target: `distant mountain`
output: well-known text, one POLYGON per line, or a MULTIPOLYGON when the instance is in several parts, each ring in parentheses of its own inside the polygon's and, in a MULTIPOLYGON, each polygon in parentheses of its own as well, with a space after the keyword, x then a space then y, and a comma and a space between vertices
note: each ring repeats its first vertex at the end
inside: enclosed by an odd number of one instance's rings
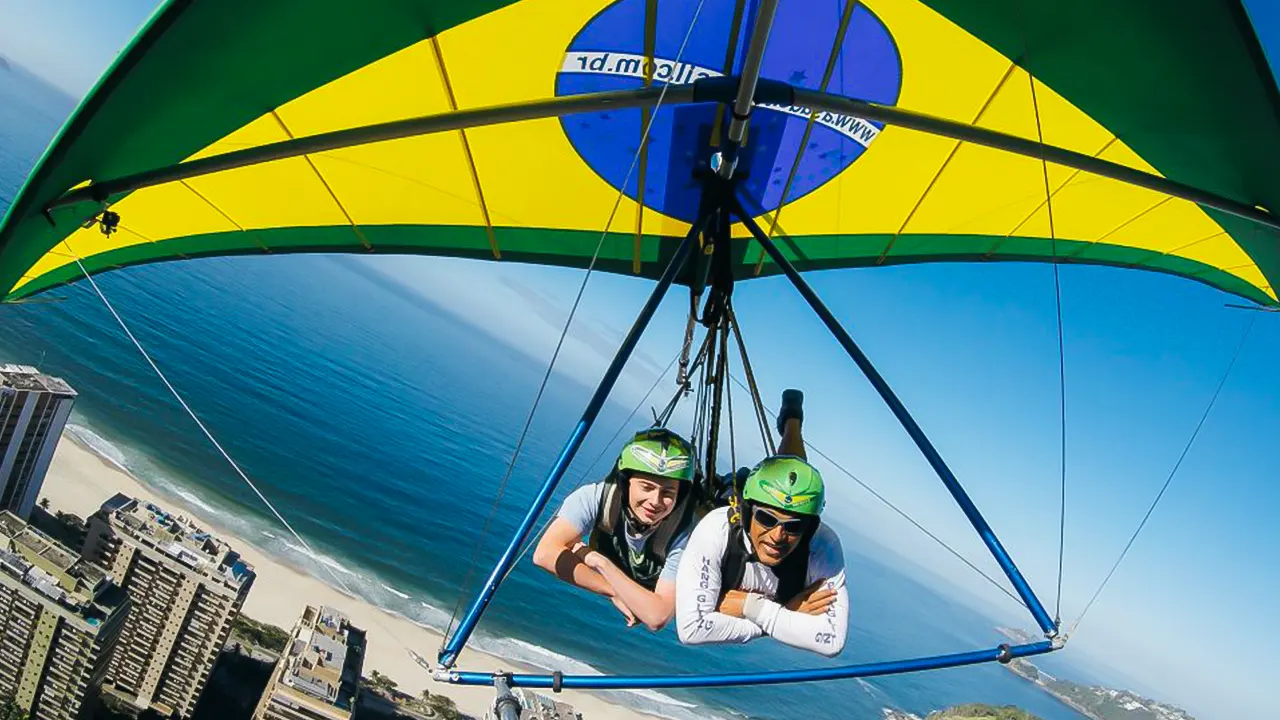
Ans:
POLYGON ((922 719, 916 715, 900 711, 885 709, 884 714, 884 720, 1043 720, 1025 711, 1013 706, 995 706, 978 703, 969 703, 929 713, 926 717, 922 719))
POLYGON ((10 62, 2 55, 0 55, 0 70, 6 71, 10 71, 11 67, 10 62))
POLYGON ((1042 720, 1039 717, 1013 706, 994 706, 977 703, 970 703, 930 713, 925 720, 1042 720))
MULTIPOLYGON (((1056 678, 1041 670, 1026 658, 1016 658, 1005 667, 1016 674, 1037 685, 1062 702, 1092 720, 1195 720, 1187 711, 1172 705, 1155 701, 1128 690, 1119 690, 1096 685, 1083 685, 1068 680, 1056 678)), ((998 626, 998 631, 1015 642, 1024 643, 1034 641, 1034 636, 1022 630, 998 626)))
POLYGON ((1190 714, 1177 707, 1145 698, 1130 691, 1113 689, 1099 686, 1087 686, 1052 677, 1040 670, 1026 658, 1019 658, 1006 665, 1007 669, 1036 684, 1065 704, 1092 720, 1195 720, 1190 714))

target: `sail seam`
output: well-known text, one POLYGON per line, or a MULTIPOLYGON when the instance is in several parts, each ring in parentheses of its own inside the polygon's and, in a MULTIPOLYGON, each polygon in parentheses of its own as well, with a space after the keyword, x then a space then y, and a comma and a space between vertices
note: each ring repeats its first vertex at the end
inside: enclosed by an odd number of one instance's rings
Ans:
MULTIPOLYGON (((359 226, 354 220, 323 175, 313 161, 308 153, 302 156, 344 217, 365 250, 372 250, 373 248, 359 226)), ((277 111, 273 109, 271 114, 282 130, 290 139, 295 139, 293 134, 279 115, 277 111)))
MULTIPOLYGON (((897 231, 890 239, 876 261, 877 266, 883 264, 886 258, 898 239, 904 232, 938 181, 944 173, 964 142, 957 139, 943 162, 926 187, 897 231)), ((1011 62, 1008 68, 975 116, 970 125, 976 126, 993 103, 996 97, 1012 75, 1017 67, 1016 63, 1011 62)))
MULTIPOLYGON (((487 236, 494 259, 501 260, 501 253, 483 191, 471 147, 465 129, 458 129, 463 151, 477 200, 485 225, 487 236)), ((439 76, 451 111, 456 112, 458 108, 456 97, 445 64, 442 52, 437 37, 431 36, 430 42, 439 76)))

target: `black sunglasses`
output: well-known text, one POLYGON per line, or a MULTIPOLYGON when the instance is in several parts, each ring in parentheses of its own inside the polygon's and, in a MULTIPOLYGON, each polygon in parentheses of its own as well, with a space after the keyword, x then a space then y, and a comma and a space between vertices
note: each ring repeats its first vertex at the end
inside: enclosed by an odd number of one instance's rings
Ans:
POLYGON ((765 531, 770 531, 776 527, 781 526, 783 532, 790 535, 798 535, 803 532, 807 524, 806 519, 796 518, 785 520, 762 508, 755 508, 752 513, 753 521, 765 531))

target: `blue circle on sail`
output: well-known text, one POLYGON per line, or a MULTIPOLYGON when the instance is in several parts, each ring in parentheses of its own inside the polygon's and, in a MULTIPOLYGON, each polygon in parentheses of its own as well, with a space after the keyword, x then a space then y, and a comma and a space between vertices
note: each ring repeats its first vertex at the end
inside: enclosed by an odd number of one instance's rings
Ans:
MULTIPOLYGON (((886 26, 864 4, 856 4, 833 64, 831 60, 846 2, 784 4, 777 12, 760 75, 808 89, 819 89, 830 64, 827 92, 888 105, 897 104, 903 69, 898 50, 886 26)), ((769 106, 755 107, 739 163, 747 209, 757 214, 780 206, 785 186, 789 203, 827 183, 863 155, 884 126, 855 117, 820 112, 807 138, 808 108, 769 106)), ((705 0, 694 24, 697 0, 664 0, 657 5, 652 72, 654 84, 684 84, 705 77, 739 73, 758 4, 751 1, 735 29, 733 21, 738 0, 705 0)), ((707 163, 726 121, 723 105, 707 104, 661 107, 653 117, 644 167, 643 204, 669 216, 692 222, 696 216, 701 190, 692 176, 696 167, 707 163)), ((556 96, 644 87, 648 59, 645 49, 646 0, 618 0, 593 17, 571 41, 556 77, 556 96)), ((565 133, 578 154, 599 176, 637 201, 641 170, 635 163, 642 132, 642 110, 630 109, 569 115, 560 119, 565 133)))

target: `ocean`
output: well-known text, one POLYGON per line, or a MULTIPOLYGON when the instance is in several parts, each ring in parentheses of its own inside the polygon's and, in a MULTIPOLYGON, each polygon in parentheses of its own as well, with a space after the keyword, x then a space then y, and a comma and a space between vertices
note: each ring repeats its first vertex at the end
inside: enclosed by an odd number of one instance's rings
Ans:
MULTIPOLYGON (((100 276, 101 289, 223 445, 317 552, 305 553, 213 449, 147 366, 85 282, 45 293, 53 302, 0 306, 0 361, 33 364, 66 379, 80 392, 70 432, 147 483, 314 576, 353 588, 368 601, 430 627, 443 628, 468 576, 468 564, 544 367, 376 271, 366 260, 328 255, 198 260, 133 268, 100 276)), ((544 668, 573 673, 731 672, 866 662, 987 647, 1002 641, 993 618, 968 606, 943 582, 924 582, 867 543, 845 538, 853 603, 848 649, 832 662, 762 641, 744 647, 686 648, 670 628, 656 635, 624 628, 609 604, 560 584, 525 560, 504 583, 473 641, 477 646, 544 668)), ((1080 720, 1077 713, 997 665, 894 677, 777 687, 617 694, 618 701, 673 718, 878 718, 886 706, 921 714, 963 701, 1018 705, 1048 720, 1080 720)), ((583 406, 595 379, 554 376, 474 571, 482 577, 515 527, 583 406)), ((0 72, 0 211, 6 208, 73 102, 16 65, 0 72)), ((630 408, 610 403, 553 502, 557 504, 580 478, 600 475, 604 464, 591 465, 622 427, 630 408)), ((1085 674, 1052 657, 1042 663, 1049 672, 1068 678, 1085 674)))

